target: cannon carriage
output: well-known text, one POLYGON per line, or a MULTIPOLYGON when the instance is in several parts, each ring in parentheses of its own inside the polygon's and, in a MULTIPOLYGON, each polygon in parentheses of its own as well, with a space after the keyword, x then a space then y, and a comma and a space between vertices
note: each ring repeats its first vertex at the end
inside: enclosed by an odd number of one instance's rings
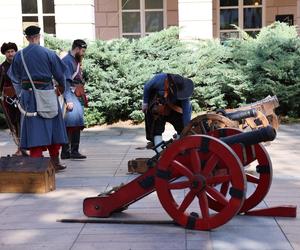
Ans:
POLYGON ((238 214, 261 215, 274 215, 296 217, 296 207, 292 206, 269 208, 253 210, 264 198, 268 193, 272 179, 272 164, 267 152, 261 142, 274 140, 277 132, 270 126, 255 131, 243 132, 234 128, 222 128, 210 131, 206 134, 196 134, 184 136, 177 140, 166 143, 165 148, 162 153, 150 159, 147 171, 130 182, 107 194, 86 198, 83 203, 84 214, 89 217, 108 217, 127 208, 133 203, 155 191, 164 209, 176 223, 186 228, 200 230, 209 230, 221 226, 238 214), (250 165, 255 165, 255 175, 244 170, 250 165), (248 186, 252 189, 247 192, 248 186))
POLYGON ((209 112, 200 115, 191 120, 191 122, 183 129, 182 135, 199 134, 206 134, 211 131, 220 128, 228 127, 235 128, 239 128, 243 130, 253 130, 268 126, 272 126, 277 131, 279 127, 279 121, 277 116, 275 113, 275 109, 280 105, 276 96, 269 96, 261 100, 250 104, 248 104, 235 109, 219 109, 214 112, 209 112))

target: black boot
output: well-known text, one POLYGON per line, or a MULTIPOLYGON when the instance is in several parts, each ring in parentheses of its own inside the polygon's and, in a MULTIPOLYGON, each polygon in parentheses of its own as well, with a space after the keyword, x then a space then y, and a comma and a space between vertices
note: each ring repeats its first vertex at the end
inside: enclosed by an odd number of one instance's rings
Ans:
POLYGON ((62 146, 61 155, 61 159, 70 159, 70 144, 63 144, 62 146))
POLYGON ((74 130, 71 136, 71 151, 70 158, 73 159, 83 159, 88 158, 80 153, 79 152, 80 135, 81 130, 76 130, 75 132, 74 130))
POLYGON ((55 157, 51 156, 50 159, 53 166, 55 170, 55 172, 57 172, 65 169, 66 167, 66 165, 61 163, 58 156, 55 157))

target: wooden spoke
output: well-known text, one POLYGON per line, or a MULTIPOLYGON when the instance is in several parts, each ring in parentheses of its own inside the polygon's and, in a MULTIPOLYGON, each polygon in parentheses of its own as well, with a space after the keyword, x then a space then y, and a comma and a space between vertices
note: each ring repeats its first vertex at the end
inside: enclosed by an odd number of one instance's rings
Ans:
POLYGON ((192 184, 188 181, 181 181, 177 182, 169 183, 168 186, 169 189, 182 189, 189 188, 191 185, 192 184))
POLYGON ((191 158, 191 163, 193 171, 195 174, 199 174, 201 171, 201 162, 199 156, 198 150, 196 149, 192 149, 190 153, 191 155, 190 160, 191 158))
POLYGON ((226 182, 222 184, 220 191, 224 196, 227 194, 229 187, 229 182, 226 182))
POLYGON ((207 197, 206 192, 202 192, 197 195, 197 196, 199 200, 199 204, 201 212, 203 218, 205 219, 209 218, 209 206, 207 197))
POLYGON ((182 203, 178 209, 180 212, 184 212, 189 206, 193 201, 196 195, 194 192, 191 191, 190 190, 184 199, 182 203))
POLYGON ((206 163, 204 168, 203 173, 204 176, 208 176, 212 171, 215 167, 219 161, 218 157, 214 154, 213 154, 206 163))
POLYGON ((176 160, 173 160, 172 162, 172 166, 173 168, 184 176, 185 176, 190 179, 194 178, 193 177, 193 173, 184 165, 176 160))
POLYGON ((259 179, 259 178, 255 176, 248 173, 246 173, 246 177, 247 181, 248 182, 256 184, 258 184, 260 180, 259 179))
POLYGON ((225 196, 215 189, 215 188, 207 186, 207 191, 209 195, 210 195, 217 201, 221 204, 225 206, 228 204, 228 201, 225 196))

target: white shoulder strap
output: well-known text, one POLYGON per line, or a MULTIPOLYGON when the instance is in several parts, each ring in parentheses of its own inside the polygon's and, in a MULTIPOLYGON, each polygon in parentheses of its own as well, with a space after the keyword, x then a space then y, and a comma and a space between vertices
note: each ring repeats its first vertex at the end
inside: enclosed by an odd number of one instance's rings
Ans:
POLYGON ((32 79, 26 64, 25 61, 23 53, 23 49, 19 52, 21 53, 21 57, 24 68, 29 79, 33 89, 35 90, 35 87, 32 79))
POLYGON ((77 64, 77 69, 76 70, 72 76, 71 79, 74 80, 74 79, 78 73, 80 68, 80 63, 77 64))

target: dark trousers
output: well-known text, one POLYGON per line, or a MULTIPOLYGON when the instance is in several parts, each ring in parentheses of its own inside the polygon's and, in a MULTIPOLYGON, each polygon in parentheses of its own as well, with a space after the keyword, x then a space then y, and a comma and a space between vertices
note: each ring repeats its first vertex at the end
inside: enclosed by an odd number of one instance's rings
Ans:
POLYGON ((81 129, 79 128, 75 128, 71 127, 73 128, 67 128, 67 131, 69 143, 62 146, 62 154, 66 154, 65 155, 74 153, 78 153, 79 149, 80 139, 81 129))
POLYGON ((169 115, 165 116, 159 115, 153 115, 150 110, 146 113, 145 118, 146 139, 152 142, 154 142, 154 136, 158 135, 162 135, 162 134, 165 130, 166 121, 173 125, 174 129, 176 130, 177 134, 181 133, 184 127, 182 118, 182 114, 177 112, 173 110, 171 110, 169 115))

